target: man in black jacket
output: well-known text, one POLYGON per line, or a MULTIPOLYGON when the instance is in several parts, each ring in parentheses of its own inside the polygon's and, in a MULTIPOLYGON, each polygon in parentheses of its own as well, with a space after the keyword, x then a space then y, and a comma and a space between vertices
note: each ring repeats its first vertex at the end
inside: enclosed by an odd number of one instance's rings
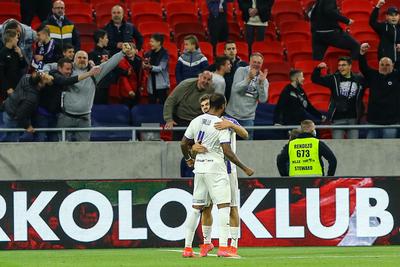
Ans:
POLYGON ((254 40, 254 35, 256 35, 256 41, 263 41, 264 39, 266 27, 268 26, 268 21, 271 17, 271 11, 274 1, 275 0, 238 0, 239 6, 242 13, 242 18, 246 25, 246 40, 249 46, 249 56, 253 52, 251 47, 254 40))
MULTIPOLYGON (((33 133, 34 129, 32 125, 31 119, 35 113, 39 102, 39 90, 52 82, 53 77, 45 73, 34 72, 32 75, 27 75, 20 80, 15 90, 4 102, 3 106, 4 110, 3 115, 3 120, 6 128, 25 128, 28 133, 33 133)), ((19 133, 9 132, 4 137, 2 141, 17 142, 19 138, 19 133)))
POLYGON ((380 37, 380 41, 378 51, 378 61, 383 57, 388 57, 394 62, 396 70, 399 66, 400 62, 400 55, 399 51, 400 47, 400 32, 399 19, 400 17, 398 8, 394 6, 390 7, 386 10, 386 22, 378 22, 379 11, 381 7, 385 4, 385 0, 379 0, 377 4, 373 10, 370 16, 369 24, 380 37))
POLYGON ((304 80, 303 72, 299 70, 291 70, 289 74, 290 79, 290 83, 282 91, 275 109, 274 114, 274 124, 279 125, 298 125, 303 120, 307 119, 307 115, 306 111, 312 115, 324 121, 326 117, 322 115, 319 111, 315 109, 309 101, 302 87, 304 80))
MULTIPOLYGON (((400 84, 400 72, 394 69, 394 65, 391 59, 387 57, 381 58, 379 62, 379 69, 377 70, 370 68, 367 63, 365 56, 365 54, 370 47, 368 43, 363 43, 360 48, 360 54, 359 61, 360 69, 366 80, 369 86, 370 90, 368 105, 368 111, 367 120, 369 124, 382 125, 390 125, 399 123, 400 84)), ((397 133, 397 129, 393 128, 387 128, 383 129, 370 129, 368 132, 367 138, 396 138, 397 133)))
MULTIPOLYGON (((321 70, 327 68, 327 64, 323 62, 318 65, 314 70, 312 74, 312 82, 327 87, 331 90, 331 101, 329 107, 329 117, 334 125, 353 125, 358 123, 363 113, 363 104, 362 100, 365 87, 365 79, 360 75, 355 74, 351 72, 352 62, 351 58, 347 57, 340 57, 338 60, 338 71, 333 74, 321 76, 321 70)), ((358 138, 358 130, 354 129, 350 130, 333 130, 333 139, 343 139, 346 132, 347 138, 352 139, 358 138)))
POLYGON ((277 158, 277 164, 279 172, 282 176, 324 176, 324 165, 322 159, 323 156, 328 162, 328 169, 327 176, 334 176, 336 171, 337 164, 337 160, 334 154, 328 146, 323 142, 315 138, 315 124, 310 120, 305 120, 301 122, 301 133, 294 139, 289 141, 289 143, 284 146, 277 158))
POLYGON ((312 47, 313 51, 313 60, 322 60, 328 47, 332 46, 343 49, 350 50, 352 59, 357 59, 359 50, 359 43, 351 36, 340 27, 338 22, 341 22, 347 25, 351 25, 354 21, 353 20, 343 16, 339 11, 337 5, 336 0, 317 0, 316 5, 312 13, 311 18, 312 47))
POLYGON ((123 42, 130 42, 134 41, 135 44, 138 50, 141 50, 143 43, 143 37, 141 34, 132 23, 127 22, 123 19, 124 15, 124 9, 119 5, 117 5, 112 8, 111 12, 112 20, 106 25, 104 29, 107 33, 109 41, 107 49, 110 51, 111 55, 113 55, 120 51, 121 51, 123 42))

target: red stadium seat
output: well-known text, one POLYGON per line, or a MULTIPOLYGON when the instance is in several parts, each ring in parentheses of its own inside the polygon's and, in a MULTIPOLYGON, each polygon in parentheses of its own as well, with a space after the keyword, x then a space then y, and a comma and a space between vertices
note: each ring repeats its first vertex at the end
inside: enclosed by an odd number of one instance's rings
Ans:
POLYGON ((154 21, 161 22, 163 14, 162 13, 162 9, 160 4, 156 2, 149 2, 145 4, 141 3, 134 3, 130 6, 130 10, 132 15, 132 22, 136 25, 137 25, 142 22, 147 22, 154 21))
POLYGON ((288 62, 264 62, 263 67, 261 68, 269 70, 268 71, 268 81, 272 82, 283 81, 288 81, 289 79, 289 73, 291 68, 288 62))
POLYGON ((313 94, 314 95, 322 94, 323 95, 329 95, 330 97, 330 90, 326 87, 316 84, 309 82, 308 83, 304 83, 304 84, 303 88, 307 95, 308 96, 313 94))
POLYGON ((97 27, 95 24, 91 23, 77 23, 79 24, 75 24, 75 26, 78 31, 80 36, 81 42, 90 42, 94 43, 94 41, 93 37, 94 33, 97 29, 97 27))
POLYGON ((0 4, 0 23, 2 23, 8 19, 13 18, 19 20, 17 21, 21 21, 20 11, 20 7, 19 3, 5 2, 0 4))
POLYGON ((350 52, 347 50, 340 49, 332 47, 329 47, 325 55, 325 62, 327 63, 328 67, 331 71, 336 71, 337 67, 337 61, 339 57, 346 56, 350 56, 350 52))
POLYGON ((92 23, 93 21, 93 9, 91 4, 85 3, 81 3, 79 4, 69 4, 66 8, 66 13, 69 19, 75 23, 92 23))
POLYGON ((361 43, 366 42, 373 40, 379 41, 379 37, 373 30, 369 25, 368 22, 362 22, 364 23, 357 22, 353 24, 355 25, 351 25, 350 28, 351 35, 361 43))
POLYGON ((198 39, 200 41, 206 41, 206 35, 204 29, 204 27, 199 23, 193 23, 187 22, 189 23, 179 23, 175 25, 174 30, 174 37, 176 44, 177 42, 177 47, 181 47, 181 45, 185 36, 194 34, 198 39))
POLYGON ((175 43, 165 42, 163 46, 168 52, 169 54, 169 58, 170 66, 172 63, 176 64, 178 59, 178 50, 175 43))
POLYGON ((213 49, 212 45, 208 42, 199 42, 199 46, 202 53, 205 55, 207 59, 209 64, 212 64, 214 61, 213 49))
POLYGON ((280 26, 280 30, 281 40, 286 43, 288 42, 300 40, 307 40, 311 39, 310 26, 308 22, 301 20, 297 21, 292 21, 282 22, 280 26))
POLYGON ((272 8, 272 13, 274 20, 277 24, 279 26, 282 22, 286 21, 295 20, 300 20, 304 19, 303 11, 299 1, 280 1, 279 2, 275 2, 272 8))
POLYGON ((170 30, 168 24, 164 22, 144 22, 139 24, 138 29, 145 39, 147 38, 148 39, 150 38, 152 34, 157 33, 164 35, 166 41, 170 39, 170 30))
POLYGON ((372 11, 372 3, 367 0, 344 0, 341 5, 342 6, 341 10, 343 15, 344 15, 349 18, 356 20, 355 16, 357 16, 357 20, 361 17, 365 17, 369 18, 369 16, 372 11))
POLYGON ((277 31, 275 23, 273 21, 269 21, 265 33, 265 37, 267 41, 273 41, 277 39, 277 31))
POLYGON ((304 76, 306 80, 304 81, 308 82, 311 82, 311 75, 314 69, 319 63, 319 61, 309 60, 302 60, 294 62, 294 68, 303 71, 304 76))
POLYGON ((273 104, 277 104, 278 101, 281 93, 285 86, 289 84, 289 81, 278 81, 276 82, 270 82, 268 94, 268 103, 273 104))
POLYGON ((254 42, 252 46, 252 51, 261 53, 264 57, 264 62, 277 61, 283 61, 283 52, 284 50, 280 42, 276 41, 266 42, 267 41, 263 41, 261 42, 254 42), (269 58, 268 59, 268 60, 265 59, 269 58))
POLYGON ((292 63, 297 61, 300 60, 308 60, 312 59, 312 51, 311 42, 309 41, 298 41, 296 42, 288 42, 286 45, 288 56, 288 61, 292 63))

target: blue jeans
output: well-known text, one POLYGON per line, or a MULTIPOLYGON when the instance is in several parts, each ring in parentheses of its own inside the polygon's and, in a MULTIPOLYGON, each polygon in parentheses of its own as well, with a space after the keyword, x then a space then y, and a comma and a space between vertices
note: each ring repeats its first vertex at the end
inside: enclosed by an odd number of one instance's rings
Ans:
MULTIPOLYGON (((254 126, 254 120, 237 120, 239 124, 245 128, 249 126, 254 126)), ((247 130, 249 135, 248 140, 253 140, 254 138, 254 130, 252 129, 245 129, 247 130)))
POLYGON ((392 139, 397 137, 397 129, 395 128, 380 128, 382 129, 377 128, 375 129, 369 129, 368 131, 367 138, 370 139, 375 139, 379 138, 388 139, 392 139))

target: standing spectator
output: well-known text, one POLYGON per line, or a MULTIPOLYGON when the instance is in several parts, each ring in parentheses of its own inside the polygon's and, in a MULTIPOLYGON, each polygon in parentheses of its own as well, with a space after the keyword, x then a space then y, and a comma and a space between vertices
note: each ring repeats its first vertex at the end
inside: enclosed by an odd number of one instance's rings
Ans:
MULTIPOLYGON (((90 116, 93 103, 96 85, 102 78, 115 68, 123 57, 123 56, 130 48, 129 44, 125 43, 123 46, 123 50, 112 57, 106 62, 102 63, 99 67, 102 71, 92 79, 86 79, 68 87, 67 91, 63 92, 61 105, 62 107, 62 112, 58 118, 57 127, 61 128, 70 127, 91 127, 91 118, 90 116)), ((74 65, 72 75, 78 75, 86 72, 89 66, 88 61, 88 54, 84 51, 79 51, 75 54, 74 65)), ((89 141, 90 137, 90 132, 70 132, 66 135, 68 140, 72 140, 74 134, 77 141, 89 141)))
MULTIPOLYGON (((99 29, 94 32, 94 41, 96 45, 93 51, 89 52, 89 58, 95 65, 99 65, 109 60, 110 54, 106 48, 109 41, 106 30, 99 29)), ((94 104, 108 104, 108 100, 110 87, 115 78, 114 72, 110 72, 97 84, 96 89, 94 104)))
POLYGON ((232 65, 228 57, 226 56, 220 56, 215 58, 215 64, 216 70, 213 74, 212 81, 215 89, 215 93, 219 93, 223 95, 225 94, 226 85, 224 77, 227 72, 228 74, 231 70, 232 65))
MULTIPOLYGON (((254 126, 255 113, 257 105, 257 102, 267 102, 269 84, 267 77, 267 70, 261 71, 261 68, 263 64, 263 56, 259 53, 253 53, 250 57, 250 66, 238 68, 234 76, 231 97, 226 109, 227 114, 238 121, 241 126, 254 126)), ((248 130, 249 134, 249 140, 253 139, 254 130, 248 130)))
POLYGON ((20 10, 22 23, 23 23, 27 25, 31 25, 31 23, 35 15, 37 15, 41 21, 41 22, 45 21, 51 12, 52 2, 51 0, 20 0, 20 10))
POLYGON ((140 92, 142 88, 142 76, 143 78, 142 60, 137 54, 136 46, 132 43, 130 43, 131 47, 127 52, 114 71, 117 77, 117 81, 116 84, 111 85, 109 96, 109 103, 114 104, 124 104, 129 106, 130 108, 138 103, 140 96, 140 92))
POLYGON ((80 42, 79 33, 76 28, 73 22, 69 20, 65 15, 65 5, 63 1, 59 0, 53 2, 52 13, 48 18, 42 25, 46 25, 50 30, 50 36, 62 47, 67 43, 71 43, 77 51, 80 49, 80 42))
POLYGON ((342 15, 339 11, 337 5, 336 0, 318 0, 311 16, 311 28, 312 38, 313 60, 322 60, 328 47, 331 46, 347 50, 350 50, 352 59, 357 59, 359 52, 359 43, 348 33, 342 30, 338 22, 341 22, 347 25, 352 25, 354 21, 342 15))
MULTIPOLYGON (((40 128, 54 128, 57 124, 57 117, 61 110, 61 98, 62 92, 67 90, 68 86, 76 83, 86 78, 94 76, 97 70, 93 68, 85 73, 79 75, 71 76, 72 72, 73 62, 67 58, 61 58, 57 63, 57 69, 52 70, 48 73, 54 78, 52 84, 46 86, 40 90, 39 106, 38 111, 35 117, 35 127, 40 128)), ((58 134, 54 132, 45 133, 47 132, 39 132, 37 135, 37 141, 58 141, 58 134)))
POLYGON ((379 10, 384 5, 385 1, 383 0, 379 0, 377 4, 373 10, 370 16, 369 24, 380 37, 380 41, 378 49, 378 61, 383 57, 388 57, 394 62, 396 70, 399 66, 400 58, 400 30, 399 21, 400 17, 398 8, 394 6, 390 7, 386 10, 386 22, 378 22, 379 10))
POLYGON ((208 23, 208 27, 210 35, 210 41, 213 46, 214 56, 216 53, 216 46, 218 42, 224 42, 228 40, 229 34, 229 29, 227 19, 227 0, 207 0, 207 5, 209 12, 208 23))
MULTIPOLYGON (((237 47, 235 41, 231 40, 229 40, 225 43, 224 50, 224 55, 228 57, 229 57, 232 66, 230 72, 225 73, 224 77, 226 85, 225 92, 225 96, 227 100, 228 104, 229 103, 231 92, 234 75, 236 71, 239 67, 246 67, 248 64, 239 57, 237 55, 237 47)), ((213 72, 216 70, 215 65, 216 64, 212 64, 211 66, 210 64, 209 70, 213 72)))
MULTIPOLYGON (((329 107, 329 118, 334 125, 351 125, 358 124, 363 114, 363 102, 362 102, 365 86, 364 78, 360 75, 355 74, 351 72, 352 64, 352 60, 348 57, 340 57, 338 60, 338 71, 332 75, 321 76, 321 69, 327 68, 327 64, 323 62, 318 65, 314 70, 312 74, 312 82, 327 87, 331 90, 331 101, 329 107)), ((358 130, 354 129, 349 130, 333 130, 333 139, 343 139, 346 132, 347 134, 347 138, 352 139, 358 138, 358 130)))
MULTIPOLYGON (((400 89, 400 79, 399 81, 400 73, 396 70, 394 70, 394 66, 392 61, 390 58, 386 57, 381 58, 379 62, 379 66, 378 70, 373 69, 368 66, 365 56, 365 54, 370 47, 368 43, 362 43, 360 50, 360 57, 359 59, 360 69, 368 84, 370 89, 370 94, 368 104, 367 122, 370 124, 379 125, 390 125, 399 123, 399 111, 400 89)), ((393 128, 387 128, 383 129, 370 129, 368 132, 367 138, 396 138, 397 133, 397 129, 393 128)))
POLYGON ((264 41, 266 28, 268 25, 268 21, 271 17, 271 11, 274 1, 275 0, 238 0, 239 6, 242 13, 242 18, 246 25, 246 40, 248 44, 249 48, 249 54, 251 54, 252 50, 251 46, 256 38, 256 41, 264 41))
POLYGON ((112 55, 120 51, 124 42, 134 42, 138 50, 141 50, 143 43, 143 37, 133 24, 125 21, 124 18, 124 12, 123 8, 119 5, 115 5, 111 11, 111 15, 112 19, 104 28, 108 35, 109 40, 108 49, 112 55))
MULTIPOLYGON (((202 114, 202 112, 199 100, 202 95, 214 93, 215 89, 212 85, 212 73, 208 71, 204 71, 196 78, 187 79, 178 85, 168 97, 165 103, 164 108, 163 115, 166 122, 165 129, 171 129, 175 126, 188 126, 191 120, 202 114)), ((174 131, 174 135, 173 139, 176 141, 181 140, 183 136, 183 132, 174 131)))
POLYGON ((13 93, 21 77, 21 69, 25 68, 26 64, 21 50, 18 46, 18 35, 17 31, 13 30, 8 30, 4 33, 3 38, 5 43, 4 47, 0 49, 0 93, 3 100, 8 96, 13 93))
POLYGON ((206 57, 202 54, 199 48, 199 43, 197 37, 194 35, 189 35, 184 38, 184 52, 180 56, 177 63, 175 72, 176 76, 176 80, 177 84, 186 79, 190 78, 194 78, 207 69, 208 65, 208 61, 206 57))
POLYGON ((50 31, 48 27, 42 25, 38 30, 38 40, 35 52, 32 61, 32 67, 39 71, 42 71, 45 64, 57 62, 60 57, 61 59, 62 55, 60 46, 50 37, 50 31))
POLYGON ((274 124, 279 125, 299 125, 303 120, 307 119, 306 111, 312 115, 324 121, 325 121, 326 117, 322 115, 319 111, 315 109, 308 99, 302 87, 305 81, 302 70, 291 70, 289 74, 290 82, 283 90, 280 95, 279 99, 274 112, 274 124))
MULTIPOLYGON (((21 79, 16 88, 16 89, 4 103, 3 120, 6 128, 25 128, 27 132, 33 134, 34 130, 31 120, 35 113, 39 102, 39 90, 53 81, 53 77, 45 73, 34 72, 32 75, 27 75, 21 79)), ((13 142, 17 142, 19 138, 19 133, 7 133, 5 136, 3 141, 13 142)))
MULTIPOLYGON (((72 44, 67 43, 63 46, 62 50, 62 54, 63 58, 66 58, 72 61, 74 60, 75 50, 72 44)), ((49 63, 44 65, 43 70, 44 72, 48 72, 52 70, 57 70, 58 66, 57 67, 57 62, 53 63, 49 63)))
POLYGON ((151 50, 145 54, 144 66, 144 70, 149 71, 149 76, 147 82, 147 89, 150 99, 150 103, 157 103, 164 104, 167 97, 170 85, 168 68, 169 62, 169 55, 167 50, 163 47, 164 37, 163 35, 156 33, 151 36, 150 42, 151 50))
POLYGON ((28 67, 32 60, 33 51, 32 46, 35 41, 36 41, 37 35, 36 33, 31 27, 21 23, 14 19, 7 19, 0 27, 0 36, 2 36, 0 44, 0 49, 4 44, 4 32, 7 30, 17 30, 19 40, 18 45, 20 48, 27 64, 23 72, 26 72, 28 67))

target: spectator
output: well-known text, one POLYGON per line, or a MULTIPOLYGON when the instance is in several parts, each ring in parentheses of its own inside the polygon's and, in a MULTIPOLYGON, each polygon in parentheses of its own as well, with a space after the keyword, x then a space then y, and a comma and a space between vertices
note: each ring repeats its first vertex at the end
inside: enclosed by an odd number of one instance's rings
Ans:
MULTIPOLYGON (((269 84, 267 77, 267 70, 261 71, 261 68, 263 64, 263 56, 259 53, 253 53, 250 57, 250 66, 238 68, 234 76, 231 97, 226 109, 226 113, 237 120, 242 127, 250 126, 254 126, 255 113, 258 101, 263 103, 267 101, 269 84)), ((248 130, 249 134, 249 140, 253 140, 254 130, 248 130)))
POLYGON ((46 25, 50 30, 50 35, 62 48, 67 43, 72 44, 76 50, 80 50, 80 40, 79 33, 76 28, 73 22, 69 20, 65 15, 65 5, 63 1, 59 0, 53 2, 52 13, 48 18, 42 25, 46 25))
MULTIPOLYGON (((332 75, 321 76, 321 69, 327 68, 326 63, 322 62, 315 68, 312 74, 312 82, 327 87, 331 90, 331 101, 329 107, 329 118, 334 125, 351 125, 358 124, 363 114, 363 97, 365 86, 364 78, 360 75, 355 74, 351 72, 352 64, 352 60, 348 57, 340 57, 338 60, 338 71, 332 75)), ((352 139, 358 138, 358 130, 354 129, 348 130, 333 130, 333 139, 343 139, 345 134, 347 134, 347 138, 352 139)))
MULTIPOLYGON (((237 49, 236 44, 233 40, 229 40, 225 43, 224 50, 224 55, 228 56, 231 62, 232 68, 231 66, 231 71, 227 73, 225 73, 224 77, 226 85, 225 92, 225 96, 227 100, 229 103, 231 92, 234 75, 236 71, 239 67, 246 67, 248 64, 244 61, 241 60, 237 55, 237 49)), ((215 65, 215 64, 211 65, 210 64, 209 70, 213 72, 216 70, 215 65)))
POLYGON ((242 18, 246 25, 246 40, 248 44, 249 48, 249 54, 251 54, 252 50, 251 46, 256 38, 256 41, 264 41, 266 28, 268 25, 268 21, 271 17, 271 11, 274 1, 275 0, 238 0, 239 6, 242 13, 242 18))
MULTIPOLYGON (((93 77, 93 79, 86 79, 68 87, 67 91, 63 92, 62 97, 62 112, 58 118, 57 127, 61 128, 70 127, 91 127, 91 119, 90 115, 93 103, 96 85, 101 79, 116 67, 128 49, 130 49, 130 45, 126 43, 123 46, 123 50, 111 57, 109 61, 103 63, 98 67, 101 69, 100 73, 93 77)), ((84 51, 78 51, 75 55, 73 70, 72 75, 77 75, 81 74, 87 70, 89 66, 88 63, 88 54, 84 51)), ((74 135, 77 141, 89 141, 90 137, 90 132, 70 132, 66 135, 68 140, 72 140, 74 135)))
POLYGON ((224 42, 228 40, 229 34, 229 29, 227 19, 227 0, 207 0, 207 5, 209 13, 208 20, 208 27, 210 35, 210 39, 212 46, 213 44, 214 56, 216 53, 216 46, 218 42, 224 42))
MULTIPOLYGON (((94 68, 87 72, 79 75, 71 76, 73 66, 73 62, 67 58, 62 58, 57 63, 57 69, 52 70, 48 73, 54 78, 52 84, 46 86, 40 90, 39 99, 39 107, 35 119, 35 127, 40 128, 54 128, 57 124, 57 117, 61 110, 61 98, 62 92, 67 90, 68 86, 76 83, 80 81, 96 74, 96 69, 94 68)), ((47 132, 39 132, 37 135, 37 141, 58 141, 58 134, 54 132, 45 133, 47 132)))
POLYGON ((383 57, 389 57, 395 65, 395 68, 398 69, 400 60, 400 30, 399 21, 400 17, 398 8, 394 6, 389 7, 386 11, 386 22, 378 22, 379 10, 384 5, 385 1, 383 0, 379 0, 377 4, 373 10, 370 16, 369 24, 380 37, 380 41, 378 51, 378 61, 383 57))
MULTIPOLYGON (((399 79, 400 75, 398 71, 394 69, 393 61, 390 58, 386 57, 381 58, 379 62, 379 66, 378 70, 373 69, 368 66, 365 56, 365 54, 370 47, 368 43, 362 43, 360 50, 360 57, 359 59, 360 69, 368 84, 370 89, 370 93, 368 105, 367 123, 374 125, 390 125, 399 123, 399 115, 400 83, 399 79)), ((370 129, 368 132, 367 138, 396 138, 397 134, 397 129, 393 128, 387 128, 383 129, 370 129)))
POLYGON ((134 42, 138 50, 141 50, 143 43, 143 37, 133 24, 125 21, 124 18, 124 10, 120 5, 116 5, 112 8, 111 13, 112 19, 104 28, 108 35, 109 40, 108 49, 112 55, 120 51, 124 42, 134 42))
MULTIPOLYGON (((35 113, 39 102, 39 90, 53 81, 53 77, 45 73, 34 72, 32 75, 27 75, 21 79, 13 93, 6 100, 3 105, 4 110, 3 115, 3 120, 6 128, 25 128, 27 132, 33 134, 34 130, 31 120, 35 113)), ((6 134, 3 141, 13 142, 17 142, 19 138, 19 133, 10 132, 6 134)))
POLYGON ((151 36, 150 42, 151 50, 145 54, 144 66, 144 70, 148 71, 149 75, 147 82, 147 89, 150 99, 150 103, 157 103, 164 104, 167 97, 170 84, 168 68, 169 62, 169 55, 167 50, 163 47, 164 37, 163 35, 156 33, 151 36))
MULTIPOLYGON (((96 45, 93 51, 89 52, 89 58, 95 65, 99 65, 104 62, 108 61, 110 54, 106 48, 108 45, 109 39, 108 41, 107 31, 100 29, 94 32, 94 41, 96 45)), ((113 72, 110 72, 97 84, 96 89, 94 104, 108 104, 109 92, 111 84, 115 81, 115 76, 113 72)))
POLYGON ((4 47, 0 49, 0 90, 1 96, 4 100, 5 98, 13 93, 21 77, 21 69, 25 68, 26 64, 21 50, 18 46, 18 35, 17 31, 13 30, 8 30, 3 34, 3 38, 5 45, 4 47))
POLYGON ((213 73, 212 80, 215 89, 215 93, 219 93, 223 95, 225 94, 226 85, 224 77, 227 72, 228 74, 231 70, 232 65, 228 57, 226 56, 218 56, 220 57, 216 57, 215 62, 216 71, 213 73))
MULTIPOLYGON (((212 73, 208 71, 205 71, 200 74, 198 78, 194 78, 188 79, 179 84, 175 89, 168 97, 165 102, 163 115, 166 122, 165 129, 171 129, 176 125, 181 127, 188 126, 191 120, 202 114, 202 113, 199 101, 200 97, 206 94, 214 93, 215 89, 212 85, 212 73)), ((177 141, 182 139, 183 135, 183 132, 174 131, 173 136, 173 140, 177 141)))
POLYGON ((38 71, 42 71, 45 64, 57 62, 60 57, 61 59, 62 55, 60 46, 55 42, 55 40, 50 37, 50 31, 48 27, 42 25, 38 30, 38 40, 35 52, 32 61, 32 67, 38 71))
POLYGON ((18 46, 21 50, 26 62, 26 67, 24 70, 25 74, 28 67, 32 60, 33 51, 32 48, 32 44, 37 40, 37 35, 35 31, 31 27, 21 23, 14 19, 7 19, 0 27, 0 36, 2 36, 0 44, 0 49, 4 44, 4 32, 7 30, 16 30, 18 34, 18 46))
POLYGON ((140 92, 142 89, 142 76, 143 78, 142 60, 137 54, 136 46, 132 43, 130 43, 131 47, 126 53, 126 54, 119 63, 115 70, 117 77, 117 83, 112 85, 110 91, 109 102, 112 104, 124 104, 129 106, 130 108, 138 103, 140 96, 140 92))
POLYGON ((35 15, 37 15, 42 22, 46 20, 51 11, 52 4, 52 0, 20 0, 20 10, 22 22, 23 23, 27 25, 31 25, 31 23, 35 15))
POLYGON ((322 60, 328 47, 332 46, 343 49, 350 50, 352 59, 357 59, 359 51, 359 43, 350 35, 347 32, 343 31, 338 22, 341 22, 347 25, 354 24, 353 20, 343 16, 338 10, 336 0, 318 0, 311 16, 311 28, 312 38, 313 60, 322 60))
POLYGON ((208 61, 206 57, 202 54, 199 48, 199 45, 197 37, 193 35, 189 35, 184 38, 184 52, 180 56, 177 63, 175 72, 176 76, 176 80, 177 84, 186 79, 190 78, 194 78, 207 69, 208 65, 208 61))
MULTIPOLYGON (((62 53, 63 57, 68 59, 71 61, 73 61, 74 60, 75 50, 71 43, 70 45, 68 43, 64 45, 62 49, 62 53)), ((57 70, 57 62, 53 63, 46 64, 44 65, 43 70, 44 72, 48 72, 52 70, 57 70)))
MULTIPOLYGON (((276 160, 279 173, 282 176, 287 176, 289 172, 289 159, 285 154, 287 153, 287 149, 289 144, 290 143, 286 144, 278 155, 276 160), (286 162, 284 162, 280 159, 283 157, 284 157, 286 162)), ((296 128, 289 131, 289 142, 297 138, 302 132, 300 128, 296 128)))
POLYGON ((319 111, 315 109, 308 99, 302 87, 305 81, 302 70, 291 70, 289 74, 290 82, 283 90, 280 95, 279 99, 274 112, 274 124, 279 125, 298 125, 304 120, 308 118, 306 111, 312 115, 324 121, 325 121, 326 117, 322 115, 319 111))

